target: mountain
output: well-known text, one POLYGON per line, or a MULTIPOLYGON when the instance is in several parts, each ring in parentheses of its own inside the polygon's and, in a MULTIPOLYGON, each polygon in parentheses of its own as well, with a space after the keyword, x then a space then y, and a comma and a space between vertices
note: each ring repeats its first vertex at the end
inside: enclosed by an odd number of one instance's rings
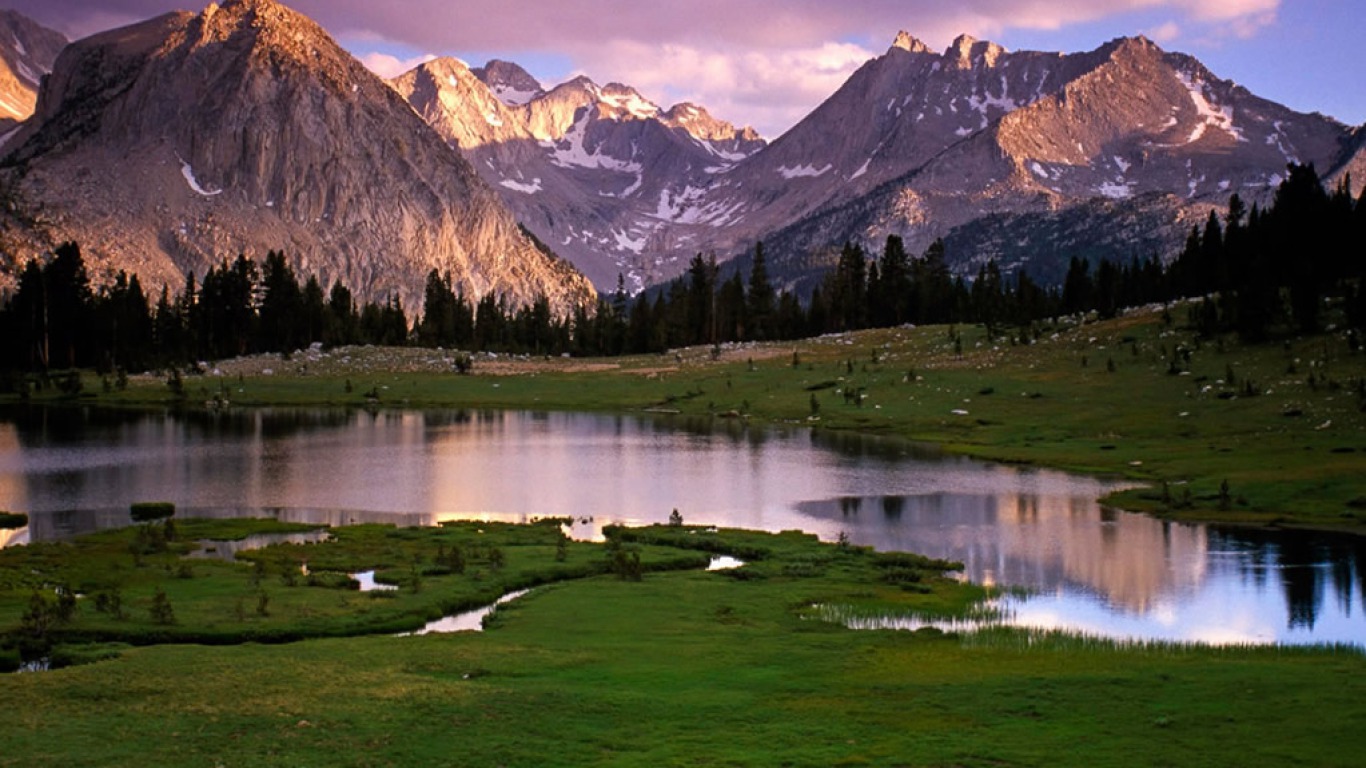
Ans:
POLYGON ((35 115, 5 147, 4 176, 35 247, 71 238, 81 243, 97 280, 120 268, 138 272, 145 285, 182 285, 186 271, 199 272, 241 252, 260 258, 269 249, 282 250, 301 275, 318 275, 325 286, 339 279, 365 300, 398 296, 410 309, 420 306, 426 274, 434 268, 447 273, 471 297, 495 292, 520 305, 543 293, 561 313, 595 298, 590 284, 568 264, 543 251, 519 226, 493 190, 381 80, 339 47, 317 24, 271 0, 229 0, 197 14, 178 12, 72 43, 62 52, 40 93, 35 115))
POLYGON ((582 76, 547 90, 518 65, 495 60, 475 70, 455 59, 439 59, 420 66, 392 81, 393 87, 452 145, 458 147, 489 184, 499 191, 520 222, 588 275, 602 289, 613 289, 620 274, 634 290, 677 274, 685 267, 693 248, 711 238, 709 223, 688 212, 691 201, 712 183, 713 176, 759 151, 766 143, 752 131, 712 117, 701 105, 683 103, 664 110, 630 87, 615 82, 602 86, 582 76))
POLYGON ((42 26, 13 10, 0 9, 0 144, 4 143, 4 136, 33 113, 41 77, 50 72, 60 51, 68 42, 64 36, 57 32, 42 26))
POLYGON ((611 287, 620 271, 633 289, 678 275, 697 252, 714 252, 723 260, 743 254, 762 238, 776 279, 809 288, 847 240, 878 250, 888 234, 898 234, 916 254, 943 237, 954 268, 970 275, 990 258, 1007 270, 1028 267, 1039 280, 1060 280, 1071 257, 1122 259, 1170 255, 1180 247, 1191 226, 1238 192, 1247 202, 1268 202, 1289 163, 1312 163, 1329 178, 1352 172, 1362 182, 1363 134, 1322 115, 1297 113, 1216 76, 1190 55, 1166 52, 1145 38, 1122 38, 1083 53, 1011 52, 994 43, 961 36, 940 54, 903 31, 885 54, 866 63, 819 107, 771 145, 687 103, 663 110, 626 85, 599 86, 583 76, 548 90, 517 65, 496 60, 474 70, 449 60, 429 63, 395 81, 395 86, 448 141, 459 147, 532 232, 582 268, 601 288, 611 287))
POLYGON ((744 226, 729 229, 732 249, 750 238, 765 238, 773 269, 810 276, 829 261, 811 255, 851 239, 877 249, 888 234, 900 234, 915 253, 942 236, 959 271, 969 273, 990 258, 1008 270, 1028 266, 1037 277, 1060 277, 1070 256, 1118 259, 1168 255, 1177 249, 1193 224, 1236 192, 1250 201, 1268 201, 1290 162, 1313 163, 1324 173, 1344 162, 1353 132, 1322 114, 1299 114, 1216 77, 1191 56, 1165 52, 1145 38, 1119 39, 1085 54, 1009 52, 995 44, 962 36, 940 55, 903 32, 886 54, 865 64, 834 95, 770 147, 724 174, 728 187, 714 187, 702 199, 715 206, 736 206, 747 214, 744 226))

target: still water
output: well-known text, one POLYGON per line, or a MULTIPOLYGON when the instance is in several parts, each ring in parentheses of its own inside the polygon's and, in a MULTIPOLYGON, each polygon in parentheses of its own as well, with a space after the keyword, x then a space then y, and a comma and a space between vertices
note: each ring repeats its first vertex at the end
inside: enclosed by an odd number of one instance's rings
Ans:
POLYGON ((67 537, 93 528, 126 524, 129 503, 152 500, 175 502, 181 516, 274 515, 282 519, 335 524, 376 521, 418 526, 450 519, 526 520, 545 516, 573 517, 576 536, 595 537, 605 524, 665 522, 676 508, 687 523, 775 530, 802 529, 830 541, 844 533, 855 543, 963 561, 967 578, 981 583, 1024 587, 1030 596, 1010 600, 1018 623, 1121 637, 1229 642, 1348 643, 1366 647, 1366 543, 1357 538, 1288 532, 1241 531, 1171 523, 1101 508, 1095 500, 1111 487, 1101 480, 952 459, 901 441, 814 432, 802 427, 751 428, 737 422, 572 414, 452 411, 247 410, 186 414, 63 409, 0 412, 0 509, 29 512, 32 524, 19 532, 0 531, 0 545, 67 537))

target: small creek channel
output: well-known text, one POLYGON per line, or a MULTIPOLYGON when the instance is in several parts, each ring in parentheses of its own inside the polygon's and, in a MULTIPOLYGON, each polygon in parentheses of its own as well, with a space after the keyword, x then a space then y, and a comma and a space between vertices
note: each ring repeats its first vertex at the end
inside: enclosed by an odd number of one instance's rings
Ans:
POLYGON ((0 411, 0 509, 30 513, 29 528, 5 533, 4 543, 62 539, 88 530, 128 524, 128 504, 149 499, 176 502, 181 517, 269 516, 288 521, 336 525, 360 522, 429 525, 452 519, 522 522, 549 516, 573 518, 576 538, 599 539, 604 525, 665 522, 676 508, 687 523, 770 530, 801 529, 832 541, 843 533, 853 543, 962 561, 965 577, 979 583, 1024 588, 1004 607, 1023 624, 1112 637, 1226 643, 1344 643, 1366 647, 1366 539, 1290 531, 1252 531, 1173 523, 1101 508, 1096 500, 1114 486, 1098 479, 963 460, 905 442, 791 426, 752 428, 737 420, 520 412, 299 409, 235 409, 217 413, 29 408, 0 411))

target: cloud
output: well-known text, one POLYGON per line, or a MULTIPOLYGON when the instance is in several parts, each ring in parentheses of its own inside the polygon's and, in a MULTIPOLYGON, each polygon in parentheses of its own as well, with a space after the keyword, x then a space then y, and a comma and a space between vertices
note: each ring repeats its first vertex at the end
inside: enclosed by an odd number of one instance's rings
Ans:
POLYGON ((424 54, 419 56, 403 59, 381 52, 369 52, 358 57, 361 62, 374 73, 386 79, 396 77, 422 64, 437 58, 435 54, 424 54))
POLYGON ((626 82, 666 107, 681 101, 697 102, 722 119, 744 114, 746 122, 768 137, 777 136, 836 90, 860 66, 876 53, 854 43, 826 43, 812 47, 784 50, 729 51, 717 48, 672 44, 657 47, 623 40, 580 55, 584 72, 611 72, 611 79, 626 82))
POLYGON ((1180 25, 1173 21, 1168 21, 1158 26, 1145 31, 1145 35, 1157 43, 1164 44, 1170 43, 1176 40, 1180 37, 1182 31, 1180 25))
MULTIPOLYGON (((1253 37, 1275 23, 1282 0, 1093 0, 1084 3, 1047 0, 853 0, 837 3, 821 0, 691 0, 685 3, 628 3, 617 0, 393 0, 286 0, 288 5, 314 18, 382 75, 421 63, 431 51, 443 56, 479 51, 510 58, 556 55, 597 81, 626 81, 656 100, 694 99, 724 119, 755 125, 768 136, 776 135, 831 92, 865 59, 885 50, 899 29, 907 29, 933 48, 942 49, 959 33, 998 40, 1014 31, 1056 31, 1109 20, 1129 34, 1165 16, 1169 20, 1149 32, 1155 39, 1236 40, 1253 37)), ((8 4, 73 36, 182 7, 204 4, 203 0, 8 0, 8 4)))

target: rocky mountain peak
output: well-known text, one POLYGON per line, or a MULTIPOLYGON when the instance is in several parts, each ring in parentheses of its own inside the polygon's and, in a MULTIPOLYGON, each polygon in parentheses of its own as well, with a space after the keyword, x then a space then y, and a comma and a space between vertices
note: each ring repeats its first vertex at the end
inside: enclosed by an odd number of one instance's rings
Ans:
POLYGON ((1160 47, 1144 36, 1138 36, 1117 38, 1106 43, 1098 49, 1098 53, 1112 61, 1155 61, 1164 55, 1164 51, 1160 47))
POLYGON ((959 69, 969 69, 979 66, 990 68, 994 67, 999 59, 1007 53, 1005 48, 993 42, 987 41, 980 41, 968 34, 962 34, 949 46, 944 55, 951 65, 959 69))
POLYGON ((535 98, 544 95, 545 91, 540 82, 524 69, 515 63, 495 59, 488 62, 482 67, 471 70, 475 76, 492 90, 499 99, 509 106, 521 106, 535 98))
MULTIPOLYGON (((188 25, 184 34, 191 47, 220 46, 226 50, 250 52, 250 56, 276 67, 286 61, 298 66, 319 69, 336 78, 344 78, 357 62, 337 45, 320 25, 309 18, 273 0, 226 0, 221 5, 210 4, 188 25)), ((168 42, 173 45, 181 43, 173 36, 168 42)))
MULTIPOLYGON (((502 202, 465 161, 391 88, 338 46, 317 24, 271 0, 230 0, 197 14, 174 13, 81 40, 67 47, 43 87, 37 113, 16 137, 2 173, 28 205, 44 212, 43 237, 53 242, 72 238, 87 248, 93 276, 123 269, 138 273, 146 286, 182 284, 186 271, 200 274, 223 258, 282 249, 300 274, 317 275, 325 285, 339 279, 364 300, 398 297, 409 309, 421 306, 425 277, 431 269, 448 272, 466 296, 500 295, 517 306, 544 294, 561 314, 593 300, 593 291, 584 278, 526 237, 502 202)), ((433 64, 424 74, 483 88, 461 63, 452 60, 433 64)), ((488 94, 490 109, 503 107, 488 94)))
POLYGON ((697 138, 709 139, 718 138, 730 139, 738 135, 747 137, 754 136, 753 128, 745 128, 740 130, 730 123, 716 118, 703 106, 689 102, 682 102, 671 107, 660 115, 661 121, 668 125, 682 128, 697 138))
POLYGON ((613 82, 601 88, 598 95, 599 102, 603 112, 612 117, 622 119, 647 119, 657 117, 661 111, 659 107, 645 98, 632 87, 619 83, 613 82))
POLYGON ((898 32, 891 48, 897 48, 912 53, 930 53, 931 51, 927 45, 904 30, 898 32))
POLYGON ((462 60, 443 56, 424 63, 395 79, 389 84, 444 138, 462 149, 531 139, 529 135, 518 129, 518 122, 505 102, 496 97, 491 89, 483 83, 462 60))

